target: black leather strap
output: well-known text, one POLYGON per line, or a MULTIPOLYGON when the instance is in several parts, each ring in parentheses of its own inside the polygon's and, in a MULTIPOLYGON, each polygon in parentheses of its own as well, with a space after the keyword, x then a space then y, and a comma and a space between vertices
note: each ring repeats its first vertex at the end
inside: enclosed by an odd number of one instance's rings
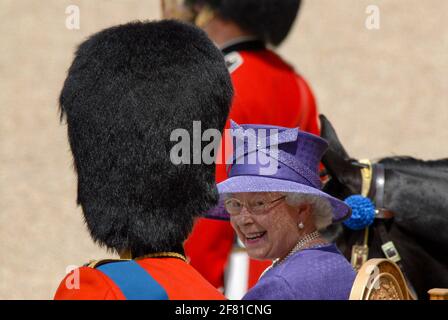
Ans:
MULTIPOLYGON (((393 241, 389 238, 385 222, 384 220, 379 220, 374 228, 375 232, 381 241, 382 246, 383 245, 389 242, 393 241)), ((404 267, 401 261, 397 261, 394 263, 396 263, 402 272, 411 295, 414 297, 412 298, 417 298, 417 295, 415 290, 409 279, 406 274, 404 267)), ((395 248, 398 254, 399 254, 398 250, 399 249, 395 248)))
POLYGON ((385 182, 385 172, 384 165, 380 163, 376 163, 372 165, 373 175, 372 183, 369 194, 369 198, 373 200, 376 208, 376 217, 374 218, 381 219, 390 219, 394 216, 393 212, 385 208, 384 204, 385 182))
POLYGON ((248 40, 240 42, 239 42, 232 45, 226 47, 221 50, 224 54, 227 54, 231 52, 238 51, 254 51, 263 50, 267 47, 266 46, 264 42, 260 40, 248 40))

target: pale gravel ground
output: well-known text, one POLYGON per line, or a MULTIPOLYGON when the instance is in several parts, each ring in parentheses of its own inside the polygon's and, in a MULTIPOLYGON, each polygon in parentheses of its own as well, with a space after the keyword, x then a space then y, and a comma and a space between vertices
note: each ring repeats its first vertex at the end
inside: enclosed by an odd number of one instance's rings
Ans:
MULTIPOLYGON (((66 137, 66 128, 58 122, 57 97, 76 45, 88 35, 105 27, 135 19, 156 19, 159 15, 158 0, 44 0, 0 0, 0 29, 2 40, 0 48, 0 139, 0 250, 2 257, 0 264, 0 299, 46 299, 51 298, 68 265, 80 265, 89 259, 109 256, 106 252, 96 247, 90 239, 83 223, 80 210, 75 205, 76 183, 66 137), (65 28, 65 8, 70 4, 78 4, 81 10, 81 31, 71 31, 65 28)), ((446 16, 448 1, 442 0, 307 0, 295 29, 280 51, 310 82, 318 99, 320 110, 332 120, 349 152, 355 157, 374 157, 405 154, 427 159, 448 157, 448 55, 448 29, 446 16), (381 30, 369 31, 364 27, 365 9, 368 4, 377 4, 381 10, 381 30)))

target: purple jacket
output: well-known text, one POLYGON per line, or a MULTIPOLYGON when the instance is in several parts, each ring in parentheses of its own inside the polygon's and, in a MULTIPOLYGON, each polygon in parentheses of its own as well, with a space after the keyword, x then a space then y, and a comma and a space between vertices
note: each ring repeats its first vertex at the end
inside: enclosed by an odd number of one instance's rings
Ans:
POLYGON ((356 276, 355 272, 350 264, 333 243, 321 247, 305 249, 297 252, 286 260, 281 264, 267 271, 252 289, 248 291, 242 300, 348 300, 352 285, 356 276))

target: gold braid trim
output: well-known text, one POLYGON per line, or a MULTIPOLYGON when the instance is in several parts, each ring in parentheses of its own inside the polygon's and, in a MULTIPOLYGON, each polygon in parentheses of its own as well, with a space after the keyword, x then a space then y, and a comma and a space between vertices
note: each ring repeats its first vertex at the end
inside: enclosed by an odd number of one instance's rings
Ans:
POLYGON ((158 253, 153 253, 145 255, 135 258, 135 260, 139 260, 147 258, 175 258, 183 260, 185 262, 187 262, 187 258, 183 255, 175 252, 162 252, 158 253))
POLYGON ((84 266, 91 268, 95 268, 94 269, 104 264, 112 263, 115 262, 128 261, 131 259, 104 259, 100 260, 92 260, 84 266))
MULTIPOLYGON (((134 258, 133 260, 143 260, 141 259, 152 258, 175 258, 185 261, 183 262, 187 262, 187 258, 183 255, 175 252, 162 252, 158 253, 154 253, 134 258)), ((130 258, 123 258, 126 257, 130 257, 129 253, 127 252, 126 252, 121 255, 121 259, 108 259, 96 260, 92 260, 88 263, 84 265, 91 268, 96 268, 100 266, 101 265, 114 262, 127 261, 129 261, 133 259, 130 258)))

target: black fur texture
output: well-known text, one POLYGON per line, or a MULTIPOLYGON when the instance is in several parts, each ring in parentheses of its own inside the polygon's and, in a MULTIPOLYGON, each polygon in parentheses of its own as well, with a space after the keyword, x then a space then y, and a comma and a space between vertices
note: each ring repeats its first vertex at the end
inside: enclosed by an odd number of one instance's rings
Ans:
POLYGON ((282 43, 287 36, 296 18, 300 8, 301 0, 187 0, 187 4, 194 5, 208 5, 213 9, 224 19, 233 21, 246 31, 254 34, 266 42, 276 46, 282 43))
POLYGON ((68 128, 68 136, 78 178, 78 204, 82 206, 84 217, 91 235, 95 242, 117 252, 130 249, 134 256, 163 251, 181 251, 183 243, 192 228, 194 218, 218 203, 218 196, 215 184, 215 165, 175 165, 170 162, 170 151, 175 142, 170 142, 170 134, 174 129, 184 128, 192 135, 192 121, 197 120, 202 122, 202 130, 210 128, 223 129, 229 110, 233 93, 230 78, 221 53, 208 38, 204 32, 193 26, 173 21, 156 22, 134 22, 106 29, 93 35, 79 46, 60 95, 61 118, 66 117, 68 128))

